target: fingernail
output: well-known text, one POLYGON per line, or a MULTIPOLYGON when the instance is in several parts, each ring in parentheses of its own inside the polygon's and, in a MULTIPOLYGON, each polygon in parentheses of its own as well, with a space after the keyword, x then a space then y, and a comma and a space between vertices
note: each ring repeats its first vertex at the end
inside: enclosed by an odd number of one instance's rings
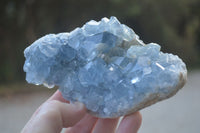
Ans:
POLYGON ((78 109, 82 109, 85 108, 84 104, 79 102, 73 102, 72 105, 73 106, 78 109))

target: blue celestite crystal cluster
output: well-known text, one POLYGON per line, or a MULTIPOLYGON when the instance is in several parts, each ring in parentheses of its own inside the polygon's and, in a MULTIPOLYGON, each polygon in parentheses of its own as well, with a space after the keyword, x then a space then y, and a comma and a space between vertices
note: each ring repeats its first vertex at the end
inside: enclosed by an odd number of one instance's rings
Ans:
POLYGON ((133 30, 118 21, 116 17, 112 17, 109 19, 104 17, 101 21, 97 22, 93 20, 88 22, 82 28, 77 28, 69 33, 49 34, 37 40, 31 45, 25 49, 24 53, 26 60, 24 66, 24 70, 26 73, 26 80, 30 83, 38 85, 42 84, 50 88, 58 86, 64 98, 70 101, 78 101, 84 103, 90 113, 98 117, 111 118, 131 113, 150 105, 156 102, 167 98, 175 94, 185 83, 187 74, 186 66, 178 56, 161 52, 159 45, 154 43, 144 44, 134 32, 133 30))

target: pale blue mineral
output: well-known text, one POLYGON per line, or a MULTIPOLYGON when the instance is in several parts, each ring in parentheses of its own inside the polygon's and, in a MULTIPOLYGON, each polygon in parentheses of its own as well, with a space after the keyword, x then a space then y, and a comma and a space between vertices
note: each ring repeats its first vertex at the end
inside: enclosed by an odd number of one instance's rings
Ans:
POLYGON ((26 60, 24 66, 24 70, 26 73, 26 79, 28 83, 32 83, 38 85, 42 84, 50 88, 58 86, 64 98, 72 102, 77 101, 84 103, 90 113, 96 116, 106 118, 112 118, 128 114, 139 110, 156 102, 167 98, 175 94, 185 83, 187 75, 187 70, 185 64, 178 56, 161 52, 158 44, 154 43, 144 44, 135 33, 132 29, 119 22, 116 17, 111 17, 110 19, 104 18, 97 22, 93 20, 88 22, 82 28, 77 28, 69 33, 49 34, 37 40, 31 45, 25 49, 24 53, 26 60))

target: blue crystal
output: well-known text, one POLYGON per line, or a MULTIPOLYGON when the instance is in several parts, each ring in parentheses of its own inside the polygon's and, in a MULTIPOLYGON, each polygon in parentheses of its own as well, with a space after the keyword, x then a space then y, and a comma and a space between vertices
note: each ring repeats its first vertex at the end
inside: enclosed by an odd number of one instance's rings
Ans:
POLYGON ((156 102, 167 98, 175 94, 185 83, 187 74, 187 70, 184 63, 178 56, 161 52, 159 44, 153 43, 145 44, 139 38, 132 29, 118 21, 116 17, 111 17, 110 19, 104 18, 98 22, 92 20, 88 22, 81 28, 77 28, 69 33, 49 34, 37 40, 31 45, 25 49, 24 53, 26 60, 24 66, 24 70, 26 73, 26 79, 28 83, 32 83, 38 85, 42 84, 50 88, 58 86, 64 98, 72 102, 77 101, 84 103, 91 114, 100 117, 109 118, 122 116, 139 110, 156 102))

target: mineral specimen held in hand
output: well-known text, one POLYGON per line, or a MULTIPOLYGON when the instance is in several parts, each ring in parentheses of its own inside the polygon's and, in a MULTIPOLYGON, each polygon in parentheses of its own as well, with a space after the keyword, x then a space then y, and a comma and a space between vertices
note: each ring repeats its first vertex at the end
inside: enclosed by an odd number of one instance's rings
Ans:
POLYGON ((104 17, 101 21, 97 22, 93 20, 88 22, 82 28, 77 28, 69 33, 49 34, 37 40, 31 45, 25 49, 24 53, 26 60, 24 66, 24 70, 26 73, 26 80, 30 83, 38 85, 42 84, 50 88, 55 86, 58 86, 64 98, 70 101, 78 101, 84 103, 90 113, 98 117, 109 118, 117 117, 137 111, 156 102, 170 97, 176 93, 185 83, 187 75, 186 66, 178 56, 161 52, 159 45, 154 43, 144 44, 134 32, 133 30, 118 21, 116 17, 112 17, 109 19, 104 17))

